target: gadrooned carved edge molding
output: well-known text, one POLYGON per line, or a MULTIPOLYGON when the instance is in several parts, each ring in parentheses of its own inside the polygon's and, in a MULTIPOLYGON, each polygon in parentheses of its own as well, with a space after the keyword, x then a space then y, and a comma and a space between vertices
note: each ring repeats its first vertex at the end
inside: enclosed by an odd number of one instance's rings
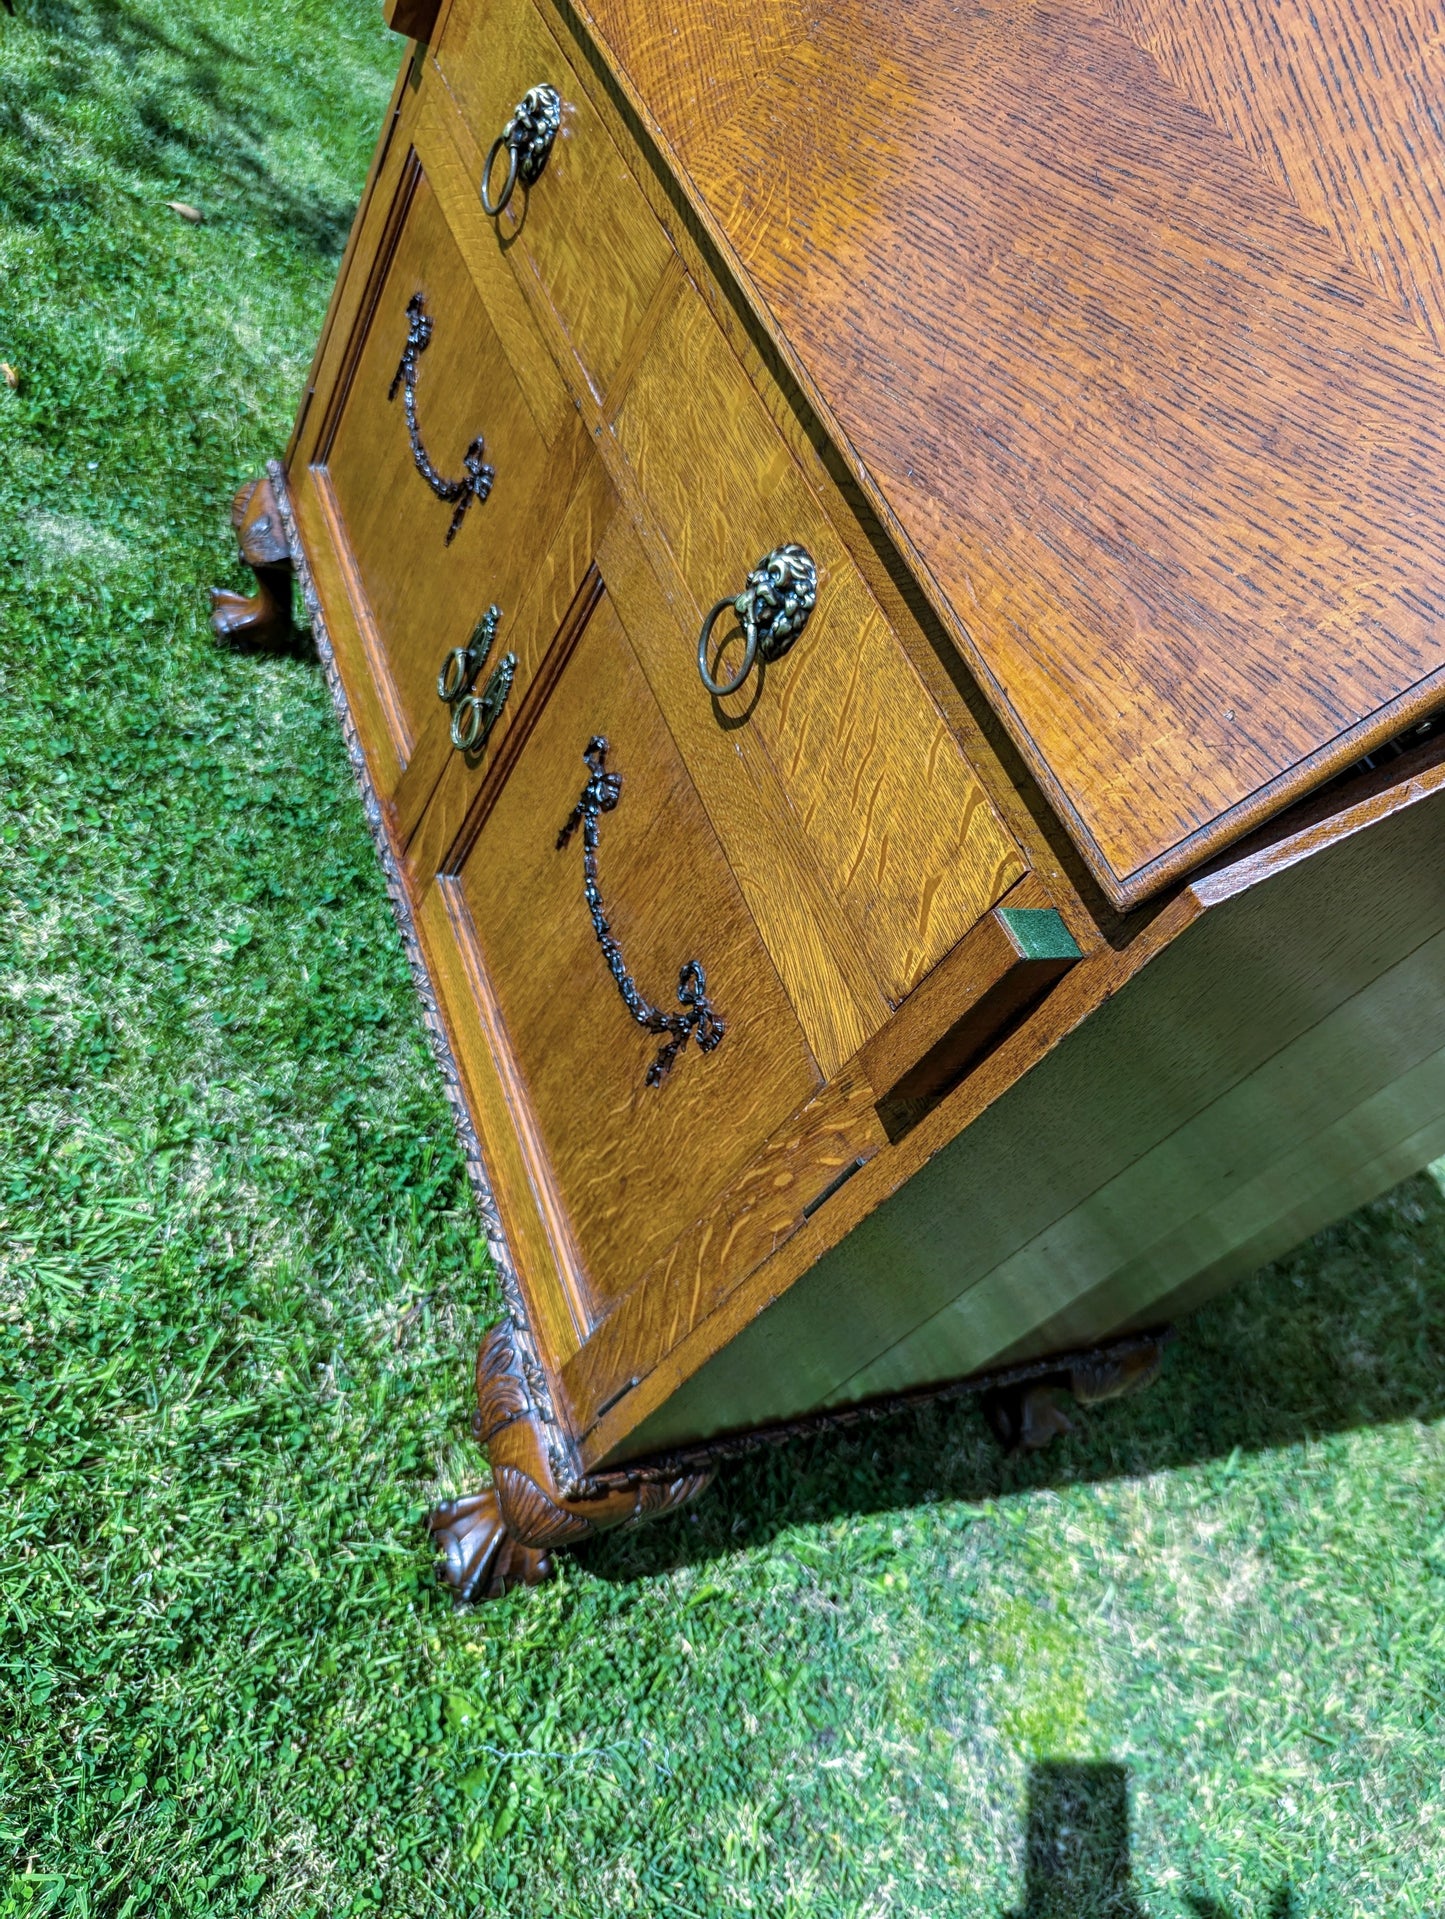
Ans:
POLYGON ((544 1428, 549 1465, 565 1497, 579 1497, 589 1490, 574 1450, 555 1413, 548 1384, 478 1138, 465 1104, 459 1075, 412 918, 410 906, 335 659, 325 619, 296 526, 283 464, 272 460, 267 467, 317 651, 331 695, 423 1013, 425 1027, 440 1070, 463 1153, 468 1177, 512 1328, 517 1358, 532 1397, 533 1415, 544 1428))

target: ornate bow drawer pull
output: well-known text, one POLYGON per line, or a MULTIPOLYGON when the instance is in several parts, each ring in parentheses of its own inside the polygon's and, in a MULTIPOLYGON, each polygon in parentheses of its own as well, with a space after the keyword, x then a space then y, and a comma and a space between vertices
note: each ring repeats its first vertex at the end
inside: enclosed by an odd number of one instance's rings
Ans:
POLYGON ((417 362, 430 343, 434 322, 425 312, 425 298, 420 290, 407 302, 408 334, 401 360, 388 392, 388 402, 394 400, 399 389, 403 391, 404 412, 414 464, 435 495, 455 508, 445 539, 448 546, 457 534, 472 498, 483 504, 490 494, 495 476, 493 467, 485 461, 485 437, 479 433, 469 445, 463 458, 464 474, 453 480, 439 474, 426 450, 419 429, 416 402, 417 362))
POLYGON ((557 850, 566 848, 578 826, 582 826, 584 894, 597 941, 629 1015, 644 1029, 665 1039, 644 1077, 647 1086, 660 1086, 680 1053, 694 1036, 701 1053, 712 1053, 725 1037, 726 1025, 708 997, 704 966, 696 959, 685 961, 679 972, 676 995, 682 1011, 672 1014, 650 1004, 643 996, 629 972, 605 910, 598 880, 599 819, 602 813, 615 810, 622 791, 622 776, 607 769, 608 740, 594 735, 582 755, 590 773, 574 808, 557 835, 557 850))
POLYGON ((465 754, 482 750, 504 706, 514 680, 517 663, 516 655, 508 651, 496 665, 480 694, 472 690, 492 650, 501 611, 493 604, 478 622, 466 646, 451 650, 445 657, 437 682, 438 699, 452 708, 450 735, 453 746, 465 754))
POLYGON ((560 126, 562 102, 557 90, 544 82, 529 89, 488 151, 480 183, 480 195, 485 212, 494 217, 504 212, 519 180, 530 188, 543 171, 560 126), (505 146, 508 154, 507 172, 502 190, 495 202, 490 196, 490 182, 496 158, 505 146))
POLYGON ((784 656, 799 635, 816 603, 817 577, 815 562, 803 547, 789 542, 766 554, 749 574, 744 590, 735 598, 725 597, 712 606, 703 623, 698 640, 698 669, 704 687, 714 696, 723 697, 738 691, 759 659, 768 664, 784 656), (717 680, 709 664, 709 644, 715 623, 728 609, 736 612, 746 639, 742 660, 731 679, 717 680))

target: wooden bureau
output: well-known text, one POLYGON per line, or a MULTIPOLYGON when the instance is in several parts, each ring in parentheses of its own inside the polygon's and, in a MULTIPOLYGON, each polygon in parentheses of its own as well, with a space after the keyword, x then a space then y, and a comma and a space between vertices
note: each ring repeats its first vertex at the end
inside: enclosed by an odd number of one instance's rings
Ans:
POLYGON ((393 0, 409 45, 285 460, 238 497, 234 518, 259 591, 215 596, 218 634, 254 646, 286 642, 290 565, 299 574, 454 1102, 509 1315, 478 1355, 476 1432, 491 1453, 493 1488, 435 1516, 456 1590, 473 1597, 547 1575, 550 1549, 691 1497, 717 1457, 917 1394, 981 1389, 1002 1435, 1032 1445, 1062 1425, 1061 1399, 1103 1399, 1154 1374, 1163 1323, 1445 1150, 1445 943, 1442 569, 1445 281, 1435 246, 1445 147, 1426 106, 1443 61, 1430 7, 1085 0, 721 6, 714 0, 393 0))

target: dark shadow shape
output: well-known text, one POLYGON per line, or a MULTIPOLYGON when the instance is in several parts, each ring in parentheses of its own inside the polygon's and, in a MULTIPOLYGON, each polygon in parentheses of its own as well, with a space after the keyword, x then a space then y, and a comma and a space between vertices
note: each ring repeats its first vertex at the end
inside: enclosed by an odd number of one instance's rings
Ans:
POLYGON ((778 1447, 721 1468, 714 1486, 694 1507, 653 1527, 601 1537, 583 1552, 588 1570, 606 1579, 627 1582, 766 1542, 781 1530, 840 1517, 943 1502, 976 1502, 1044 1488, 1136 1476, 1296 1443, 1339 1431, 1445 1415, 1445 1197, 1423 1173, 1260 1272, 1186 1321, 1166 1354, 1162 1378, 1137 1397, 1070 1412, 1076 1430, 1039 1454, 1006 1458, 988 1431, 974 1401, 955 1401, 778 1447))
POLYGON ((1025 1851, 1025 1890, 1023 1907, 1006 1919, 1147 1919, 1133 1895, 1127 1769, 1113 1762, 1042 1761, 1030 1766, 1025 1851))
MULTIPOLYGON (((1149 1919, 1133 1888, 1127 1768, 1115 1762, 1045 1761, 1033 1762, 1029 1771, 1023 1906, 1002 1919, 1149 1919)), ((1197 1919, 1240 1919, 1237 1910, 1203 1894, 1185 1893, 1185 1902, 1197 1919)), ((1293 1891, 1287 1881, 1276 1890, 1267 1907, 1268 1919, 1294 1919, 1293 1891)))
MULTIPOLYGON (((1238 1919, 1237 1912, 1219 1901, 1196 1894, 1185 1893, 1185 1902, 1198 1919, 1238 1919)), ((1276 1890, 1267 1909, 1267 1919, 1296 1919, 1292 1888, 1286 1883, 1276 1890)))

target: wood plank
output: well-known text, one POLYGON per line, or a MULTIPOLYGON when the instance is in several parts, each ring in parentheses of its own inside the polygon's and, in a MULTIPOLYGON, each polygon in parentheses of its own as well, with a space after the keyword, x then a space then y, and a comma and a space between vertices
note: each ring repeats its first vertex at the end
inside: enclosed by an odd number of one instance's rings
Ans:
POLYGON ((1150 1313, 1201 1265, 1216 1265, 1237 1242, 1249 1246, 1277 1215, 1304 1201, 1314 1184, 1313 1165, 1337 1171, 1330 1148, 1365 1161, 1445 1114, 1445 935, 1440 933, 1383 974, 1015 1253, 897 1345, 838 1387, 832 1397, 843 1401, 892 1388, 898 1380, 960 1375, 1028 1353, 1093 1342, 1107 1330, 1150 1313))
POLYGON ((1445 41, 1436 0, 1392 0, 1383 5, 1341 0, 1111 0, 1115 18, 1176 86, 1237 142, 1313 224, 1331 236, 1361 274, 1438 348, 1445 347, 1445 271, 1437 239, 1445 211, 1445 140, 1434 104, 1445 97, 1445 41))
MULTIPOLYGON (((720 248, 707 212, 671 173, 658 147, 652 116, 641 113, 625 75, 609 71, 597 39, 569 0, 536 0, 676 250, 676 267, 690 276, 887 620, 934 702, 940 707, 1003 821, 1086 951, 1099 940, 1096 922, 1115 923, 1117 910, 1103 896, 963 660, 929 598, 927 575, 921 583, 906 570, 913 547, 830 414, 819 407, 814 384, 800 377, 792 356, 733 269, 731 249, 720 248)), ((605 416, 613 418, 629 368, 623 366, 609 391, 605 416)), ((667 21, 667 33, 686 36, 695 29, 690 19, 667 21)), ((706 76, 710 89, 726 83, 727 66, 706 76)), ((738 23, 743 35, 759 31, 750 19, 738 23)), ((710 20, 706 31, 721 31, 722 22, 710 20)), ((633 347, 641 351, 646 322, 633 347)))
POLYGON ((591 1321, 585 1283, 562 1208, 529 1119, 525 1092, 514 1070, 496 1005, 476 956, 473 930, 441 882, 420 893, 413 913, 439 1006, 534 1328, 549 1365, 558 1366, 576 1351, 591 1321))
POLYGON ((290 492, 294 514, 353 719, 375 790, 384 807, 400 779, 403 763, 396 747, 394 718, 383 704, 372 655, 358 617, 357 584, 333 535, 334 520, 323 497, 324 476, 307 467, 293 477, 290 492))
POLYGON ((547 1162, 596 1314, 629 1290, 657 1255, 714 1202, 741 1166, 820 1083, 819 1074, 610 601, 600 598, 454 881, 475 926, 477 962, 496 1001, 505 1045, 525 1094, 527 1121, 547 1162), (598 817, 597 879, 608 924, 636 990, 657 1009, 680 1010, 683 966, 696 961, 722 1036, 704 1049, 704 1029, 689 1034, 664 1078, 650 1077, 665 1038, 634 1019, 601 949, 588 901, 582 827, 564 841, 559 836, 590 777, 583 753, 595 736, 607 741, 606 772, 621 781, 615 803, 598 817))
POLYGON ((635 652, 727 854, 728 861, 825 1077, 832 1077, 888 1016, 889 1006, 874 980, 865 951, 825 881, 767 756, 752 741, 717 729, 699 691, 693 652, 675 609, 675 595, 685 591, 677 581, 670 596, 661 582, 671 569, 665 548, 615 520, 600 550, 601 567, 635 652))
POLYGON ((596 394, 604 394, 672 256, 669 242, 573 73, 561 47, 529 0, 456 0, 435 51, 436 63, 483 158, 528 89, 545 81, 563 98, 562 123, 540 177, 533 188, 518 187, 512 207, 494 222, 493 246, 526 260, 560 319, 596 394))
POLYGON ((500 346, 527 399, 535 427, 547 446, 554 446, 563 430, 575 425, 571 395, 547 343, 531 320, 531 309, 481 207, 476 184, 479 165, 469 135, 445 86, 429 72, 417 113, 414 139, 419 155, 450 232, 492 322, 500 346))
POLYGON ((394 251, 372 308, 360 318, 364 331, 330 440, 317 446, 334 496, 341 534, 374 630, 377 673, 394 699, 398 756, 408 760, 418 739, 448 718, 436 695, 437 673, 448 651, 464 645, 490 601, 509 611, 526 590, 536 552, 564 510, 581 436, 575 414, 558 391, 559 431, 550 449, 543 440, 428 177, 421 169, 401 189, 406 201, 394 251), (418 432, 431 466, 448 477, 465 476, 464 461, 479 435, 493 476, 489 491, 457 501, 439 497, 418 466, 395 377, 410 330, 410 302, 420 293, 433 330, 415 365, 418 432))
MULTIPOLYGON (((1271 1167, 1266 1175, 1226 1198, 1212 1218, 1196 1217, 1191 1230, 1205 1232, 1219 1250, 1216 1259, 1197 1267, 1198 1251, 1176 1269, 1190 1272, 1181 1284, 1161 1292, 1148 1308, 1149 1324, 1159 1324, 1193 1311, 1226 1287, 1299 1246, 1305 1240, 1388 1191, 1445 1153, 1445 1058, 1438 1052, 1271 1167)), ((1071 1323, 1112 1314, 1114 1300, 1084 1296, 1067 1309, 1071 1323)), ((1055 1327, 1045 1324, 1029 1343, 1052 1342, 1055 1327)), ((1142 1323, 1146 1315, 1136 1311, 1126 1324, 1142 1323)))

